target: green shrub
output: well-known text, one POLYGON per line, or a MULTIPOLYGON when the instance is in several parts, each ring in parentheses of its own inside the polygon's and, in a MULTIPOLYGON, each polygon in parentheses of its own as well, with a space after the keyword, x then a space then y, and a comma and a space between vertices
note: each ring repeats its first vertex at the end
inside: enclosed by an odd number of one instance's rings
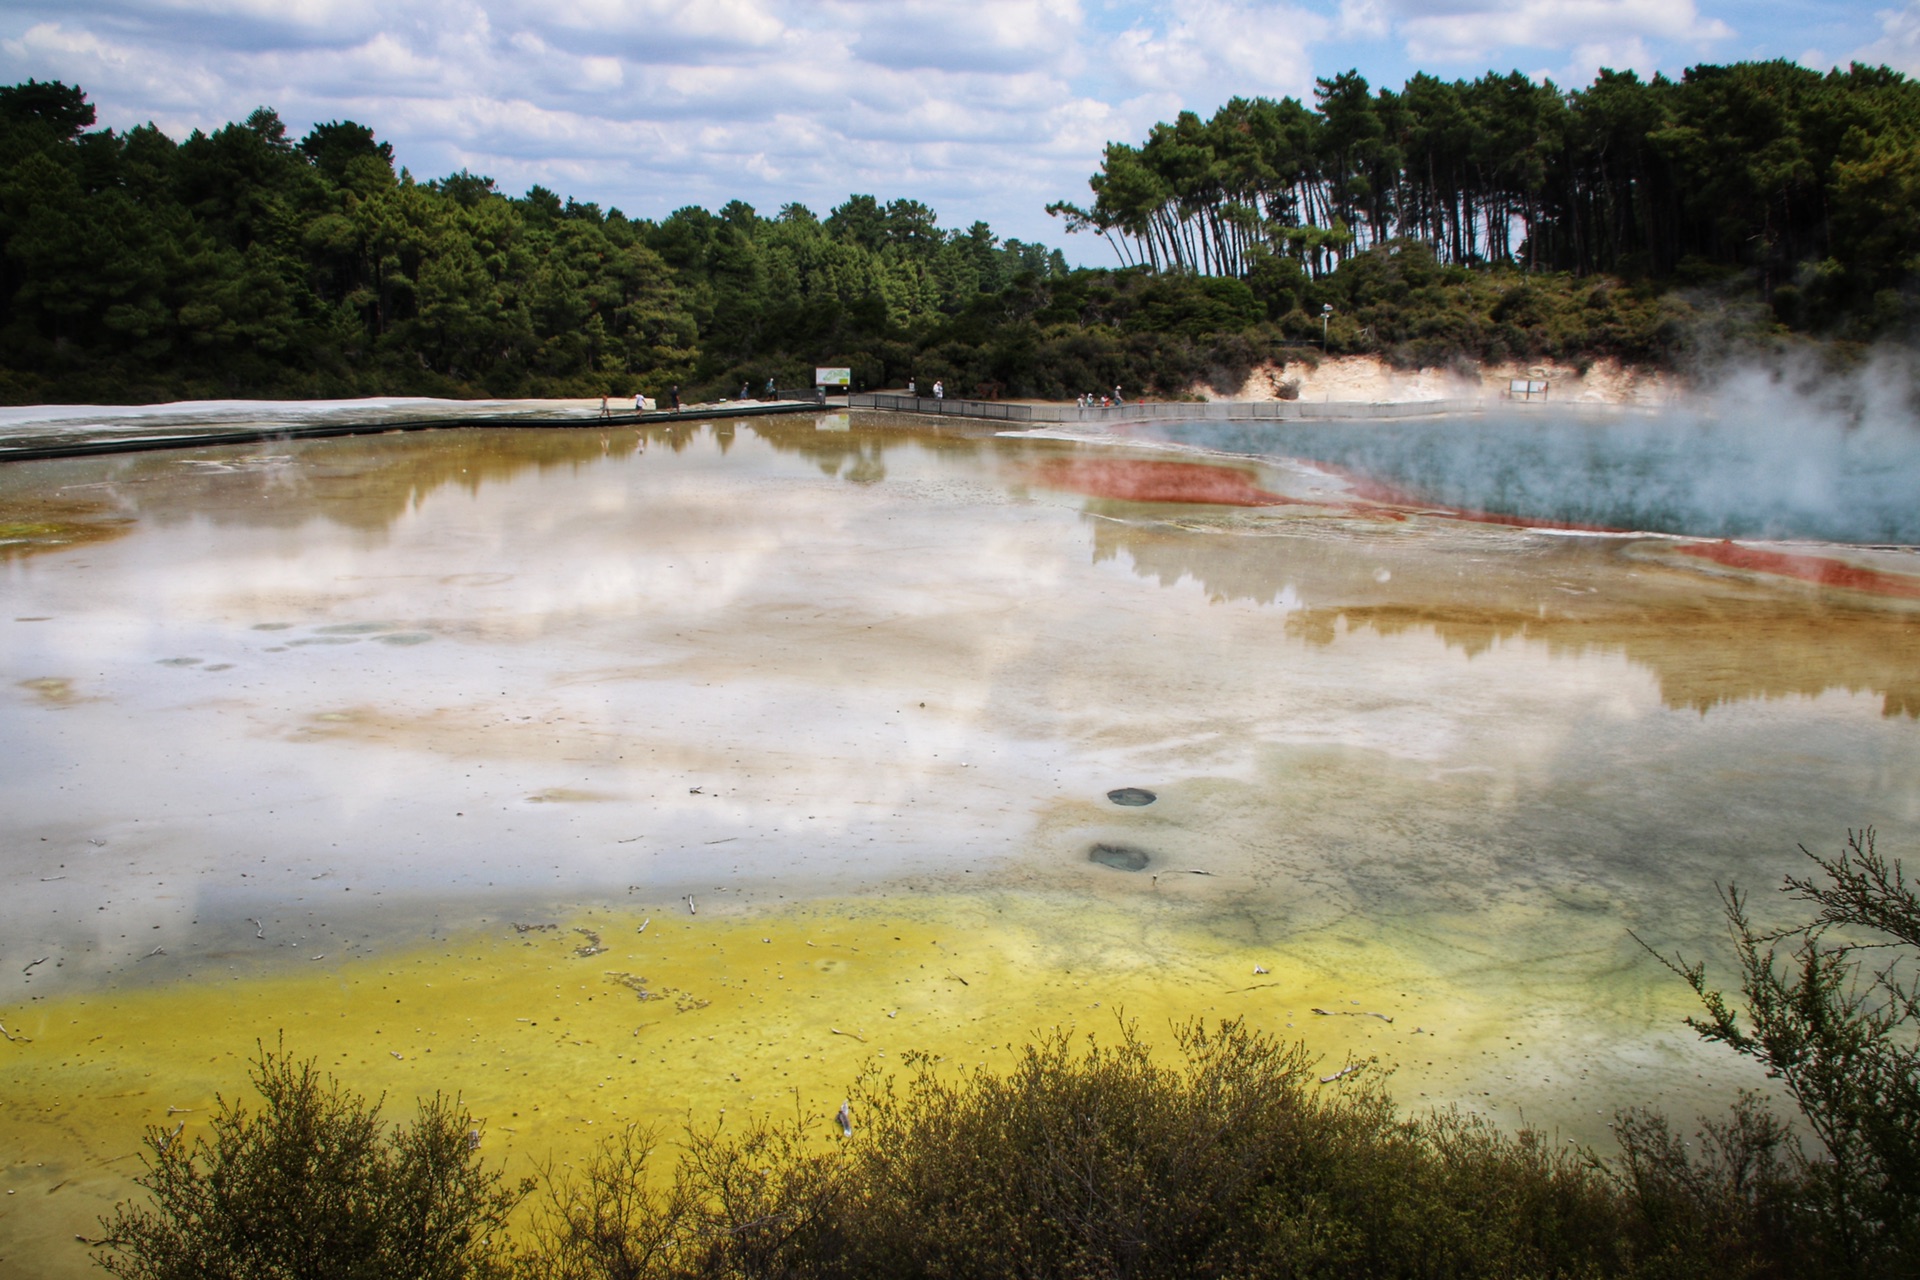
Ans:
POLYGON ((1112 1045, 1055 1034, 1027 1047, 1011 1072, 945 1073, 926 1055, 913 1056, 908 1080, 863 1078, 851 1099, 856 1136, 822 1145, 800 1121, 690 1134, 670 1188, 646 1191, 651 1140, 633 1130, 614 1137, 582 1174, 552 1179, 537 1235, 521 1261, 522 1275, 597 1280, 684 1276, 809 1277, 1296 1277, 1585 1276, 1630 1272, 1632 1216, 1621 1193, 1587 1156, 1558 1150, 1533 1133, 1513 1138, 1451 1113, 1414 1120, 1399 1119, 1379 1082, 1360 1075, 1325 1084, 1301 1046, 1283 1044, 1235 1022, 1179 1029, 1173 1055, 1158 1056, 1128 1027, 1112 1045))
POLYGON ((952 1071, 925 1054, 907 1055, 905 1078, 868 1073, 855 1083, 847 1138, 820 1116, 688 1130, 672 1169, 656 1170, 654 1134, 629 1125, 578 1167, 549 1168, 544 1195, 510 1259, 502 1223, 532 1184, 510 1187, 480 1164, 460 1105, 435 1097, 410 1127, 389 1131, 364 1101, 281 1054, 261 1053, 252 1078, 266 1105, 257 1116, 222 1100, 210 1140, 187 1145, 151 1129, 142 1184, 153 1203, 118 1209, 99 1258, 113 1273, 140 1279, 514 1276, 518 1280, 1087 1278, 1272 1277, 1278 1280, 1444 1280, 1455 1277, 1844 1277, 1873 1280, 1920 1275, 1920 1092, 1912 964, 1920 955, 1920 896, 1863 832, 1835 859, 1815 859, 1825 878, 1787 880, 1786 892, 1816 909, 1811 922, 1765 932, 1753 924, 1737 889, 1726 893, 1744 1008, 1707 986, 1703 966, 1669 961, 1705 1001, 1699 1032, 1759 1061, 1782 1082, 1820 1146, 1813 1153, 1753 1094, 1685 1142, 1662 1115, 1634 1108, 1615 1117, 1620 1154, 1609 1161, 1524 1130, 1512 1136, 1458 1112, 1401 1116, 1371 1062, 1324 1076, 1305 1051, 1231 1021, 1176 1029, 1170 1052, 1156 1052, 1127 1024, 1112 1043, 1056 1031, 1025 1047, 1010 1071, 952 1071))
POLYGON ((505 1274, 507 1216, 533 1184, 507 1185, 499 1172, 486 1168, 478 1152, 477 1127, 456 1098, 422 1100, 412 1125, 390 1127, 380 1120, 380 1106, 318 1074, 311 1060, 296 1063, 283 1052, 261 1049, 249 1074, 263 1105, 257 1113, 221 1097, 208 1136, 182 1142, 180 1129, 149 1128, 139 1183, 149 1201, 117 1205, 94 1256, 113 1275, 139 1280, 462 1280, 505 1274))
POLYGON ((1920 985, 1920 891, 1905 880, 1902 865, 1878 854, 1871 828, 1848 834, 1846 848, 1834 858, 1805 853, 1822 874, 1817 878, 1787 877, 1781 892, 1815 910, 1810 921, 1767 929, 1756 924, 1737 885, 1724 890, 1724 908, 1739 970, 1740 1007, 1707 983, 1705 964, 1661 957, 1701 998, 1706 1016, 1689 1020, 1699 1034, 1759 1063, 1784 1087, 1819 1146, 1811 1155, 1744 1104, 1730 1124, 1704 1134, 1722 1155, 1716 1164, 1688 1164, 1656 1128, 1623 1133, 1629 1169, 1643 1156, 1657 1170, 1656 1185, 1678 1187, 1711 1217, 1740 1221, 1747 1237, 1791 1235, 1802 1274, 1886 1277, 1920 1275, 1920 985))

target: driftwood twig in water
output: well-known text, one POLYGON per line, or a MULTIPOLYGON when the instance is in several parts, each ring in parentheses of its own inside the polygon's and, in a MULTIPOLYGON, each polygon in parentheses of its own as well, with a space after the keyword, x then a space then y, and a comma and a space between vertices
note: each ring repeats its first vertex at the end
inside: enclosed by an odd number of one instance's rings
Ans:
POLYGON ((852 1032, 844 1031, 830 1027, 830 1033, 836 1036, 843 1036, 854 1039, 864 1044, 866 1041, 864 1037, 852 1032))
POLYGON ((1377 1018, 1390 1024, 1394 1021, 1392 1016, 1377 1012, 1349 1010, 1336 1011, 1313 1007, 1310 1012, 1323 1016, 1361 1016, 1377 1018))
POLYGON ((1325 1084, 1337 1081, 1362 1069, 1365 1063, 1353 1063, 1330 1075, 1320 1077, 1320 1083, 1325 1084))

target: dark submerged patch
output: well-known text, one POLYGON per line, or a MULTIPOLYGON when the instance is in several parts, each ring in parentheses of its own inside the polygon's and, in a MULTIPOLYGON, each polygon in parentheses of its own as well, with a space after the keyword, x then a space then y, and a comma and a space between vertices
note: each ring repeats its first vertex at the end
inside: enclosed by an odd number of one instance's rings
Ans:
POLYGON ((1154 803, 1157 798, 1156 793, 1139 787, 1123 787, 1107 792, 1107 798, 1113 803, 1124 806, 1139 807, 1154 803))
POLYGON ((1133 846, 1104 843, 1095 843, 1088 852, 1089 861, 1118 870, 1136 872, 1143 870, 1149 865, 1150 857, 1146 851, 1133 846))

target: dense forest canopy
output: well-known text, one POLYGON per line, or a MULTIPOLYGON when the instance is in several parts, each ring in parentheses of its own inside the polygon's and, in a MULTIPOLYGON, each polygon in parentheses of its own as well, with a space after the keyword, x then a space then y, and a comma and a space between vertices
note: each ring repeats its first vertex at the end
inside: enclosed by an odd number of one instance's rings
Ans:
POLYGON ((855 195, 824 219, 794 203, 769 219, 737 201, 714 213, 691 206, 655 224, 561 197, 539 185, 515 199, 468 172, 417 183, 369 127, 346 121, 324 122, 296 143, 272 109, 177 143, 152 126, 94 130, 95 112, 78 87, 30 82, 0 89, 0 333, 5 350, 0 392, 13 401, 38 395, 272 391, 292 395, 416 390, 457 394, 593 394, 677 381, 721 383, 744 367, 800 384, 806 359, 870 366, 875 345, 1022 279, 1066 275, 1064 259, 1040 246, 999 240, 985 223, 946 232, 922 203, 855 195))
POLYGON ((867 387, 940 377, 964 393, 1064 396, 1115 385, 1178 395, 1201 383, 1234 390, 1250 369, 1307 345, 1429 364, 1462 358, 1675 360, 1710 315, 1745 338, 1799 330, 1850 340, 1878 338, 1909 324, 1909 284, 1920 249, 1920 88, 1885 68, 1819 74, 1781 62, 1694 68, 1677 82, 1608 72, 1573 94, 1513 74, 1452 83, 1417 75, 1398 92, 1372 89, 1355 71, 1322 81, 1314 103, 1234 99, 1207 121, 1187 112, 1137 146, 1109 145, 1087 208, 1056 204, 1070 229, 1102 232, 1133 266, 1071 271, 1058 251, 997 237, 985 223, 946 230, 922 203, 854 195, 823 218, 795 203, 767 216, 740 202, 644 221, 536 186, 516 198, 468 171, 418 182, 367 125, 331 120, 295 141, 272 109, 177 142, 153 126, 101 129, 82 89, 50 81, 0 87, 0 402, 380 394, 585 395, 806 385, 813 365, 848 365, 867 387))
POLYGON ((1587 89, 1568 92, 1514 73, 1449 82, 1419 73, 1398 90, 1373 90, 1356 71, 1317 81, 1312 109, 1295 99, 1233 99, 1204 122, 1191 111, 1153 128, 1142 145, 1108 144, 1086 209, 1063 201, 1048 207, 1072 229, 1099 231, 1124 259, 1160 268, 1247 278, 1274 256, 1320 276, 1355 255, 1400 239, 1424 244, 1441 262, 1664 278, 1717 269, 1750 269, 1785 321, 1829 321, 1908 281, 1920 242, 1920 86, 1889 70, 1861 66, 1822 75, 1788 61, 1691 68, 1679 81, 1604 70, 1587 89))

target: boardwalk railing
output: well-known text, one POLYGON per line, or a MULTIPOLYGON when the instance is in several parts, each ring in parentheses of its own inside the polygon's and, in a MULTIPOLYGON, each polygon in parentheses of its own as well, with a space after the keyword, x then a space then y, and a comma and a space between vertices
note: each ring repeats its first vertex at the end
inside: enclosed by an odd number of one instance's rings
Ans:
POLYGON ((1014 422, 1053 421, 1057 419, 1040 416, 1051 410, 1052 406, 1036 406, 985 401, 878 393, 857 393, 848 397, 848 408, 862 408, 886 411, 962 417, 1014 422))
POLYGON ((1281 401, 1158 402, 1081 408, 1070 404, 1035 405, 877 393, 859 393, 848 397, 849 408, 1039 424, 1112 424, 1153 421, 1264 420, 1372 420, 1476 412, 1487 406, 1476 400, 1447 400, 1384 403, 1281 401))

